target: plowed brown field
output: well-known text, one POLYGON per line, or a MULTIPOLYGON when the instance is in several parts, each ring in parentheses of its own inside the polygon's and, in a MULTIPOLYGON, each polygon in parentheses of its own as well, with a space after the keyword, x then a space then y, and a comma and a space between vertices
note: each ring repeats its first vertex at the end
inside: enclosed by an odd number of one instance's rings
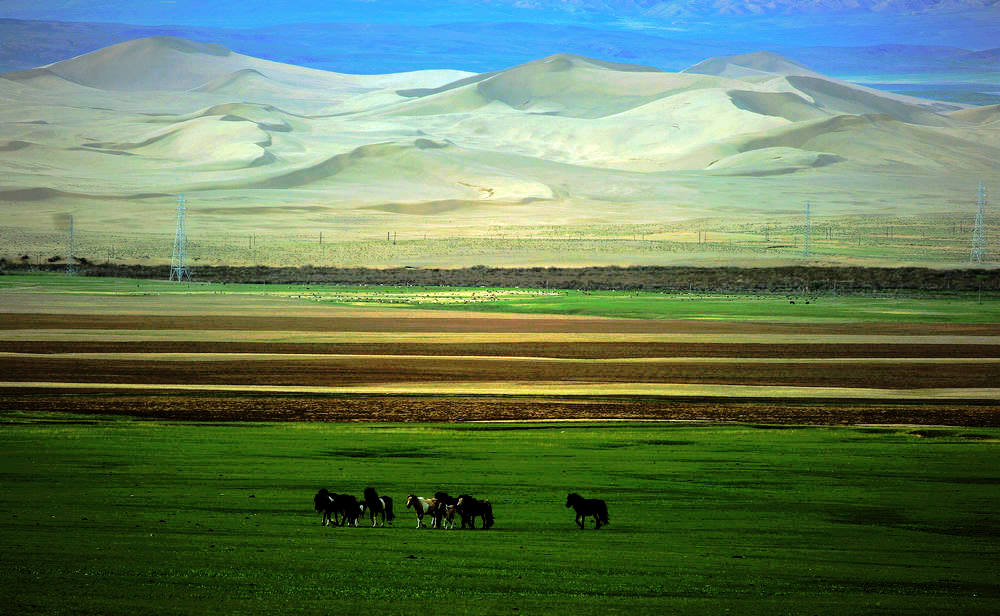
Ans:
POLYGON ((661 321, 567 317, 527 317, 466 313, 449 316, 434 312, 326 308, 286 317, 281 303, 266 311, 258 304, 252 317, 238 314, 238 299, 226 310, 216 297, 201 313, 188 307, 187 314, 101 314, 98 308, 37 314, 14 310, 0 314, 0 404, 4 410, 124 414, 149 417, 219 420, 443 421, 499 419, 660 419, 797 423, 894 423, 1000 425, 1000 326, 945 324, 816 324, 661 321), (698 395, 667 394, 671 385, 699 385, 698 395), (551 384, 579 384, 588 393, 568 395, 551 384), (757 387, 751 399, 734 386, 757 387), (476 393, 481 384, 490 384, 489 393, 476 393))

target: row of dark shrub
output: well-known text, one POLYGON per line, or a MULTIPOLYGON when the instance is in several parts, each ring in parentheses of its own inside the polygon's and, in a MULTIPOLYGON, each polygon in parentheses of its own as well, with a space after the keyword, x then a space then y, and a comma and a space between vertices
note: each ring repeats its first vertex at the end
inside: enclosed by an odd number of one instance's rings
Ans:
MULTIPOLYGON (((911 267, 890 268, 793 266, 766 268, 657 266, 556 268, 550 267, 510 268, 475 267, 456 269, 393 268, 383 269, 318 267, 264 267, 198 266, 192 270, 193 281, 219 283, 387 285, 600 290, 688 291, 723 293, 857 293, 899 291, 949 292, 954 291, 1000 291, 1000 269, 959 269, 941 270, 911 267)), ((170 266, 156 266, 89 263, 77 268, 79 275, 167 280, 170 266)), ((0 263, 0 270, 19 271, 36 270, 57 272, 65 270, 66 265, 46 264, 7 263, 0 263)))

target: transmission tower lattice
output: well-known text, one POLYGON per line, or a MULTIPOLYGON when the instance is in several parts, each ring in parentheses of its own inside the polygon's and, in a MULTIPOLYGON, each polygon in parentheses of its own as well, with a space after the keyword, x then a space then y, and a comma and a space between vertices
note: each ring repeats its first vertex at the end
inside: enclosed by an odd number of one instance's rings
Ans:
POLYGON ((74 220, 72 214, 69 217, 69 232, 68 236, 69 240, 69 255, 66 272, 68 276, 72 276, 76 274, 76 269, 74 263, 74 220))
POLYGON ((973 238, 970 259, 970 263, 983 263, 986 259, 984 233, 984 212, 986 204, 986 189, 984 183, 980 181, 978 190, 977 203, 978 208, 973 231, 973 238))
POLYGON ((811 229, 810 204, 807 200, 805 214, 804 248, 803 256, 807 257, 811 256, 810 249, 811 229))
POLYGON ((176 230, 171 265, 169 280, 181 282, 186 277, 190 282, 190 273, 188 269, 184 264, 184 256, 186 244, 186 236, 184 222, 187 208, 184 204, 184 196, 179 194, 178 198, 176 230))

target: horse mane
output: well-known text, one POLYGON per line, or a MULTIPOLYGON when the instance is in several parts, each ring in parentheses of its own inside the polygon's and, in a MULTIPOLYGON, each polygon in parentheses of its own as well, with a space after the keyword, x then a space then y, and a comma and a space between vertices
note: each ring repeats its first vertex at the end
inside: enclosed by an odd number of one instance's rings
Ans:
POLYGON ((371 503, 378 500, 378 495, 374 488, 370 487, 366 487, 364 490, 363 495, 365 501, 370 504, 371 503))
POLYGON ((337 496, 329 492, 324 488, 319 491, 314 497, 314 507, 317 512, 328 506, 333 502, 333 498, 337 496))
POLYGON ((458 498, 451 496, 445 492, 436 492, 433 497, 438 501, 447 505, 453 506, 457 504, 458 498))

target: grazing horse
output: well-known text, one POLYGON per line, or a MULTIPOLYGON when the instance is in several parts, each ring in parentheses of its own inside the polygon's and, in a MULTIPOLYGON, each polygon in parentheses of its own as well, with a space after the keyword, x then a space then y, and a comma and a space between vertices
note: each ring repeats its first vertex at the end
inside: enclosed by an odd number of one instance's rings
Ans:
POLYGON ((440 518, 440 527, 449 530, 454 529, 455 525, 455 515, 457 511, 457 505, 449 505, 442 503, 438 503, 438 514, 440 518))
POLYGON ((341 525, 345 525, 357 527, 361 513, 361 505, 355 496, 347 494, 338 494, 334 496, 334 505, 341 515, 341 525))
MULTIPOLYGON (((448 529, 454 529, 454 518, 457 511, 458 497, 452 497, 446 493, 440 491, 435 493, 434 498, 438 503, 437 516, 442 526, 448 529)), ((462 529, 467 526, 466 518, 462 517, 462 529)))
POLYGON ((460 495, 457 500, 456 509, 463 519, 463 529, 464 527, 464 521, 468 519, 470 528, 475 528, 475 518, 480 516, 483 520, 483 530, 493 527, 494 521, 493 512, 491 503, 486 500, 479 500, 468 495, 460 495))
POLYGON ((439 518, 437 514, 439 506, 439 502, 435 499, 429 499, 409 494, 406 503, 406 508, 413 508, 416 514, 417 520, 417 524, 416 528, 426 528, 423 519, 425 515, 430 515, 432 519, 431 528, 438 528, 439 524, 439 518))
POLYGON ((314 496, 314 509, 322 514, 322 526, 335 525, 339 525, 338 514, 338 510, 335 504, 335 497, 339 496, 328 491, 327 489, 323 488, 314 496))
POLYGON ((323 514, 322 525, 344 526, 344 524, 357 526, 360 513, 360 505, 353 495, 332 493, 323 488, 314 497, 315 510, 323 514))
POLYGON ((594 517, 595 521, 595 530, 609 523, 609 518, 606 502, 600 499, 585 499, 576 493, 570 493, 567 497, 566 507, 574 509, 576 513, 576 522, 580 529, 585 529, 585 519, 590 516, 594 517))
POLYGON ((361 511, 368 510, 373 527, 377 526, 379 516, 381 519, 381 524, 384 528, 388 522, 390 525, 394 517, 391 497, 386 496, 384 497, 379 497, 376 491, 370 487, 366 487, 363 493, 363 501, 361 511))

